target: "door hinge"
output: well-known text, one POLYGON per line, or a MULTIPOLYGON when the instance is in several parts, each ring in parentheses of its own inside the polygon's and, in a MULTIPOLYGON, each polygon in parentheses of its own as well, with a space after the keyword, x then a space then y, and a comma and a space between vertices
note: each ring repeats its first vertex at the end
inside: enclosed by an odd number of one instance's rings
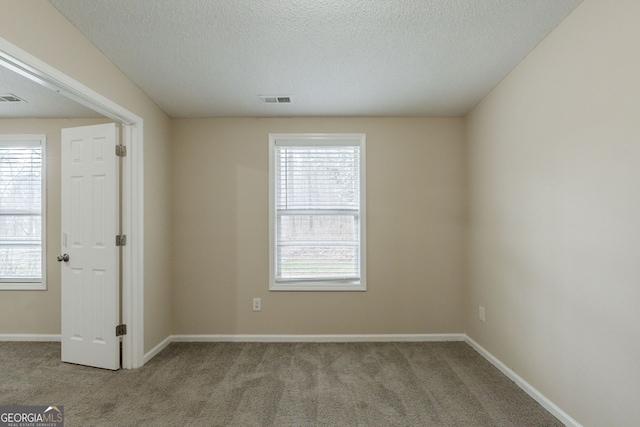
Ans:
POLYGON ((126 244, 127 240, 126 235, 117 235, 116 238, 116 246, 126 246, 126 244))
POLYGON ((121 324, 116 326, 116 337, 123 336, 127 334, 127 325, 125 324, 121 324))
POLYGON ((127 149, 126 151, 126 146, 122 145, 117 145, 115 146, 116 150, 116 156, 121 157, 126 157, 127 149))

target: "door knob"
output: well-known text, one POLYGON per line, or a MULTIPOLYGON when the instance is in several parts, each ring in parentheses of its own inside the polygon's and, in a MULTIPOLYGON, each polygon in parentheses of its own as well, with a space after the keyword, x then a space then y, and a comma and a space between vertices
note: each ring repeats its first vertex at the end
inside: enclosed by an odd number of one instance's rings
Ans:
POLYGON ((65 254, 57 256, 58 263, 59 262, 68 262, 69 260, 69 255, 65 253, 65 254))

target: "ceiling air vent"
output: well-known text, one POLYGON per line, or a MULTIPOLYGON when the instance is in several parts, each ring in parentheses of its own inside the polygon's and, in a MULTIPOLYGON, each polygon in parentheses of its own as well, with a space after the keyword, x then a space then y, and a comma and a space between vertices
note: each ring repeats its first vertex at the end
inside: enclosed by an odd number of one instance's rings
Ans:
POLYGON ((13 94, 9 93, 5 94, 0 94, 0 103, 22 103, 27 102, 13 94))
POLYGON ((287 104, 292 102, 291 100, 291 96, 289 95, 259 95, 260 100, 264 103, 269 104, 287 104))

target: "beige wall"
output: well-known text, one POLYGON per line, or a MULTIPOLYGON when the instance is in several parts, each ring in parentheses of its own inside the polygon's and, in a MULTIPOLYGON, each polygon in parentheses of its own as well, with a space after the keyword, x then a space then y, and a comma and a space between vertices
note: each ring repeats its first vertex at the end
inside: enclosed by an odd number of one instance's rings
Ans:
POLYGON ((459 333, 464 329, 461 313, 465 182, 464 177, 463 127, 461 119, 412 119, 288 118, 284 119, 185 119, 173 121, 172 159, 174 187, 173 222, 174 259, 173 270, 174 334, 350 334, 459 333), (367 292, 268 292, 268 133, 367 133, 367 292), (251 312, 252 297, 262 297, 262 312, 251 312))
POLYGON ((640 423, 640 368, 640 190, 640 2, 633 0, 586 0, 485 99, 468 118, 470 209, 470 275, 467 310, 467 333, 584 426, 631 426, 640 423), (478 304, 486 307, 486 324, 477 320, 478 304))
POLYGON ((144 299, 145 351, 151 349, 170 334, 171 309, 170 292, 171 263, 170 224, 169 131, 170 120, 161 110, 48 2, 43 0, 0 0, 0 36, 94 90, 138 115, 144 119, 145 237, 145 251, 144 272, 145 278, 144 299))
POLYGON ((60 284, 60 265, 55 258, 60 252, 60 203, 61 199, 60 188, 61 182, 60 171, 61 129, 63 128, 105 123, 106 119, 0 119, 0 134, 46 134, 46 177, 47 205, 46 209, 47 221, 46 226, 47 233, 46 237, 47 269, 46 275, 47 291, 0 291, 0 334, 60 334, 61 313, 60 284))

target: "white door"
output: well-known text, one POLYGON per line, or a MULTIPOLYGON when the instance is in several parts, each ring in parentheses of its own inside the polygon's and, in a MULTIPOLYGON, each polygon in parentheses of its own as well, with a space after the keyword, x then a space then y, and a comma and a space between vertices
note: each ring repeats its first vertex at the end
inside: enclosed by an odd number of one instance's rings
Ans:
POLYGON ((119 232, 119 162, 114 150, 118 140, 118 132, 115 124, 62 129, 61 191, 62 195, 61 218, 62 244, 62 361, 114 370, 120 369, 119 340, 114 330, 119 322, 119 248, 114 240, 119 232))

